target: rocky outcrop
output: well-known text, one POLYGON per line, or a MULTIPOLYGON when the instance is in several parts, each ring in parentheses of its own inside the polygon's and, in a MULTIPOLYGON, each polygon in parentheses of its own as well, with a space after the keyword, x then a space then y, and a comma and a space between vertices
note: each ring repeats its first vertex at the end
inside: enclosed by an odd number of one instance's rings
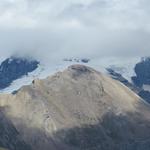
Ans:
POLYGON ((69 62, 83 63, 87 63, 90 62, 90 59, 86 58, 65 58, 64 61, 69 62))
POLYGON ((135 85, 140 86, 138 87, 142 87, 144 83, 145 84, 146 84, 150 85, 150 58, 148 57, 146 58, 144 58, 140 61, 142 62, 137 63, 134 69, 136 74, 136 76, 132 77, 132 79, 135 85))
POLYGON ((9 58, 3 61, 0 66, 0 89, 3 89, 7 87, 15 80, 23 76, 23 75, 27 75, 28 73, 33 71, 34 70, 38 67, 39 62, 35 60, 31 60, 24 58, 10 57, 12 58, 9 58))
MULTIPOLYGON (((31 146, 32 150, 63 150, 108 150, 150 150, 150 108, 149 104, 145 102, 138 96, 124 85, 117 81, 112 79, 89 67, 80 65, 73 65, 64 71, 58 73, 43 80, 36 80, 29 86, 23 86, 17 93, 5 95, 0 95, 0 107, 5 109, 4 113, 6 118, 11 121, 11 122, 24 142, 31 146)), ((9 134, 10 139, 13 138, 9 134)), ((11 127, 8 127, 9 130, 11 127)))

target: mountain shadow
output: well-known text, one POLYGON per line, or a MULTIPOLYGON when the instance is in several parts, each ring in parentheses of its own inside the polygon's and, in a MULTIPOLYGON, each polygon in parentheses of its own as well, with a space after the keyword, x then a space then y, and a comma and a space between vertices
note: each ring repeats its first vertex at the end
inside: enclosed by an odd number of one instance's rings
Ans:
POLYGON ((58 137, 64 142, 64 143, 71 147, 76 149, 77 150, 149 150, 150 148, 150 127, 149 123, 143 120, 137 120, 137 116, 130 114, 128 115, 132 116, 131 118, 121 115, 117 116, 113 113, 109 113, 104 116, 102 120, 101 120, 95 125, 84 125, 81 127, 76 127, 71 129, 67 129, 59 131, 54 135, 58 137))
POLYGON ((0 107, 0 150, 2 149, 3 150, 27 150, 31 150, 31 147, 23 141, 18 131, 17 130, 11 122, 12 121, 8 120, 4 114, 2 109, 0 107))
POLYGON ((18 131, 13 125, 5 116, 1 110, 0 113, 0 147, 4 148, 7 150, 34 150, 38 148, 38 150, 63 150, 61 149, 68 150, 150 150, 150 122, 143 119, 138 119, 140 118, 139 114, 133 114, 131 113, 127 115, 117 115, 111 112, 104 115, 102 119, 96 124, 83 125, 79 127, 76 127, 68 129, 59 130, 54 133, 50 135, 46 135, 44 131, 39 130, 35 128, 29 128, 22 125, 22 129, 25 131, 24 134, 20 133, 18 131), (28 137, 28 140, 22 138, 24 137, 28 137))

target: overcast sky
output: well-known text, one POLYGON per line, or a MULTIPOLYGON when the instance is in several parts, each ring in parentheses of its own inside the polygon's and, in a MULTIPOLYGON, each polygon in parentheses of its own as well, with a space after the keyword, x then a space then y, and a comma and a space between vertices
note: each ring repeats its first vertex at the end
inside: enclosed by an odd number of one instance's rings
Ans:
POLYGON ((0 56, 10 55, 16 53, 24 53, 45 59, 71 57, 77 56, 78 57, 88 57, 121 56, 146 56, 150 55, 150 0, 0 0, 0 56))

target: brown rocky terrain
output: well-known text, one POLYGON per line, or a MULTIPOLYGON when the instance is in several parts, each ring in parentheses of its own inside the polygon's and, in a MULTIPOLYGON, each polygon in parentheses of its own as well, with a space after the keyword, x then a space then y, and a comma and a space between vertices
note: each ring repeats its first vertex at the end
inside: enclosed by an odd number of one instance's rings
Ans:
POLYGON ((112 79, 89 67, 80 65, 73 65, 64 71, 58 73, 43 80, 34 80, 32 85, 23 87, 15 93, 13 94, 0 95, 0 147, 10 150, 150 150, 150 105, 142 100, 141 98, 121 83, 112 79))

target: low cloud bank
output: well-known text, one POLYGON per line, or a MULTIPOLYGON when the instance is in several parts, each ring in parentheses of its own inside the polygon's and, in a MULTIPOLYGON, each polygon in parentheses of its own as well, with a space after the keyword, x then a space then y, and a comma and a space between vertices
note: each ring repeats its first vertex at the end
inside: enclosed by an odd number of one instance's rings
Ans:
POLYGON ((98 58, 115 56, 116 57, 125 57, 148 56, 150 55, 150 30, 149 26, 150 22, 149 18, 150 4, 148 0, 141 1, 137 0, 132 1, 128 0, 112 0, 111 2, 108 0, 78 0, 74 1, 64 0, 45 0, 41 1, 37 0, 2 0, 0 7, 0 53, 1 57, 6 57, 12 55, 28 55, 43 60, 53 60, 62 59, 65 57, 81 57, 98 58))

